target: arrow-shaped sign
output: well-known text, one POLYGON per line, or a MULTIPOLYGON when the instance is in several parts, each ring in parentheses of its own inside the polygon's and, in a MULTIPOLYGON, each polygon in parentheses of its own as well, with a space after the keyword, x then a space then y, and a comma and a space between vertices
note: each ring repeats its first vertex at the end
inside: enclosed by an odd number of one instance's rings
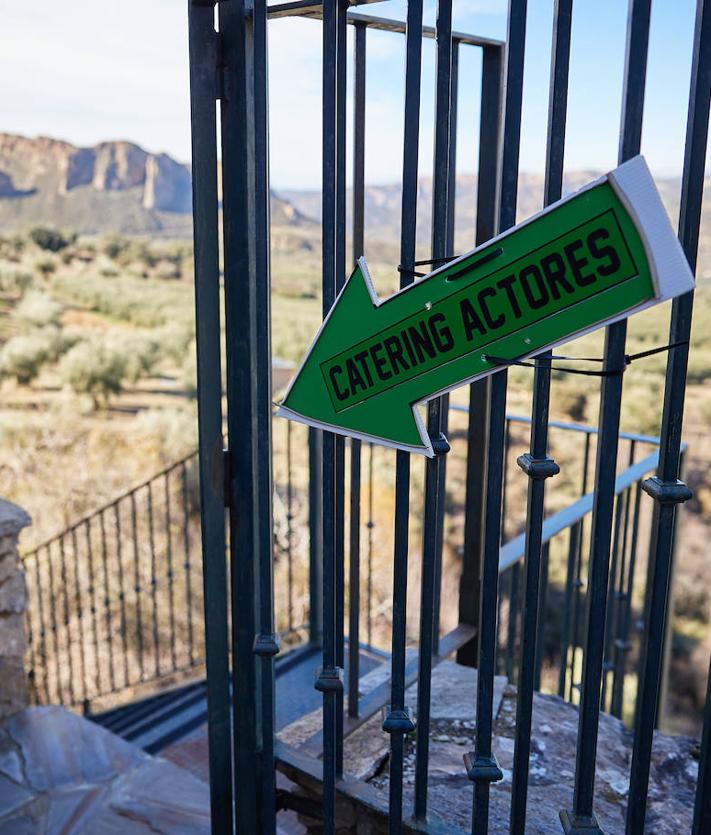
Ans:
POLYGON ((344 286, 291 383, 277 414, 323 429, 408 451, 434 455, 418 406, 432 398, 498 370, 487 356, 517 360, 533 355, 693 288, 693 277, 643 158, 638 156, 583 189, 384 300, 378 299, 363 258, 344 286))

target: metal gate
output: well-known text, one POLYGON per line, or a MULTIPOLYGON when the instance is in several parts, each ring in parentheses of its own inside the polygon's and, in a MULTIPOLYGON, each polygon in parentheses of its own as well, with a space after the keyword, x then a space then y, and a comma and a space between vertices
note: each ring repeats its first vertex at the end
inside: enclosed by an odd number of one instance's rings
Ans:
MULTIPOLYGON (((365 69, 368 31, 379 28, 406 39, 400 262, 401 287, 415 279, 418 170, 423 38, 436 39, 436 82, 431 258, 442 263, 453 250, 459 55, 464 48, 482 50, 482 72, 476 236, 479 243, 516 224, 527 0, 510 0, 506 44, 452 30, 452 0, 438 0, 436 28, 423 27, 423 0, 408 0, 406 22, 389 21, 363 13, 346 0, 298 1, 267 6, 266 0, 189 0, 202 530, 213 832, 275 833, 277 808, 276 765, 285 765, 321 785, 322 804, 311 813, 322 818, 324 833, 335 833, 337 792, 354 795, 368 806, 368 793, 343 773, 343 736, 359 724, 358 670, 361 441, 350 441, 350 471, 346 473, 346 441, 330 433, 309 431, 310 621, 312 642, 322 634, 322 663, 314 682, 323 699, 322 757, 297 755, 275 739, 275 656, 280 652, 273 611, 268 84, 267 35, 270 19, 293 14, 313 18, 323 35, 322 306, 325 317, 354 259, 364 252, 365 69), (344 712, 346 481, 349 485, 349 617, 348 710, 344 712), (353 133, 352 254, 346 250, 346 129, 353 133), (353 70, 354 110, 349 120, 346 96, 348 64, 353 70), (221 370, 221 332, 225 339, 226 391, 224 415, 221 370), (347 55, 347 26, 355 27, 353 55, 347 55)), ((468 416, 465 526, 458 629, 440 639, 440 590, 449 406, 447 396, 429 404, 427 428, 438 455, 425 463, 422 537, 420 627, 416 670, 405 654, 411 464, 409 453, 397 452, 394 526, 391 672, 383 729, 390 735, 388 828, 391 833, 444 831, 427 809, 432 664, 455 650, 461 663, 477 666, 476 745, 462 770, 473 784, 472 832, 488 832, 490 787, 503 776, 492 751, 494 677, 497 671, 497 630, 505 452, 508 448, 507 373, 503 370, 471 387, 468 416), (403 803, 404 739, 416 733, 415 791, 412 809, 403 803), (419 689, 416 721, 404 698, 414 678, 419 689)), ((612 541, 626 488, 627 510, 633 479, 622 488, 617 480, 622 371, 602 378, 593 491, 574 797, 560 815, 566 833, 600 832, 593 809, 598 723, 608 677, 605 628, 609 615, 612 541)), ((548 533, 544 532, 544 482, 559 470, 549 453, 550 354, 536 361, 529 451, 518 459, 528 479, 514 760, 509 831, 525 833, 533 701, 540 669, 537 655, 548 533)), ((657 474, 641 484, 654 501, 646 613, 667 611, 676 507, 691 495, 679 478, 682 419, 688 346, 669 353, 657 474)), ((711 3, 698 0, 679 232, 688 260, 696 265, 711 91, 711 3)), ((627 821, 628 833, 643 833, 665 632, 665 617, 644 618, 627 821)), ((545 182, 546 205, 562 195, 573 0, 550 0, 555 7, 545 182)), ((630 0, 619 150, 620 163, 640 152, 651 0, 630 0)), ((711 831, 709 707, 702 745, 694 833, 711 831)), ((625 321, 606 329, 604 369, 609 372, 625 367, 625 321)), ((688 295, 673 303, 669 343, 688 343, 693 299, 688 295)), ((580 545, 576 541, 568 576, 571 587, 580 545)), ((577 516, 566 529, 580 531, 577 516)))

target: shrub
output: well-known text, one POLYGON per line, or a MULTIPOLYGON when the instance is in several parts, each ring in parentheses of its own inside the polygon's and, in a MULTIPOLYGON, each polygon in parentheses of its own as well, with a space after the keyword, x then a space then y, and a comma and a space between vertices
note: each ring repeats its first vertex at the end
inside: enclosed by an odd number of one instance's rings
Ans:
POLYGON ((12 269, 0 272, 0 291, 10 293, 23 294, 33 283, 34 279, 31 273, 24 272, 17 269, 12 269))
POLYGON ((112 260, 117 260, 123 256, 130 247, 130 241, 124 237, 118 236, 111 236, 104 241, 102 249, 105 255, 112 260))
POLYGON ((34 334, 12 337, 4 346, 0 355, 0 363, 3 374, 13 377, 21 384, 28 385, 38 374, 41 367, 49 358, 49 345, 45 336, 34 334))
POLYGON ((40 249, 55 253, 59 252, 68 246, 76 240, 76 235, 72 236, 67 236, 55 229, 44 227, 35 227, 28 232, 30 238, 40 249))
POLYGON ((151 373, 155 365, 161 357, 161 347, 158 341, 149 334, 138 332, 128 333, 111 336, 109 344, 110 348, 123 358, 126 379, 135 384, 141 378, 151 373))
POLYGON ((56 264, 54 260, 50 259, 39 259, 35 264, 35 269, 45 278, 56 271, 56 264))
POLYGON ((27 293, 15 309, 13 313, 13 317, 29 325, 41 326, 58 322, 63 307, 47 294, 39 291, 33 291, 27 293))
POLYGON ((110 395, 120 393, 126 370, 126 364, 121 354, 102 340, 92 339, 79 342, 71 348, 62 360, 62 378, 77 394, 91 394, 94 407, 98 408, 102 403, 107 406, 110 395))
POLYGON ((197 393, 197 365, 196 346, 193 340, 181 369, 180 379, 186 393, 192 398, 196 397, 197 393))

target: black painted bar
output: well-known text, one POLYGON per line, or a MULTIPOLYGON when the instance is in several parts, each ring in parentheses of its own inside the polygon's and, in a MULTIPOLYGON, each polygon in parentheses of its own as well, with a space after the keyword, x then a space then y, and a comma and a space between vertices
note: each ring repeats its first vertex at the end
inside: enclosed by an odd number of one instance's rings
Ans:
MULTIPOLYGON (((657 698, 661 669, 672 560, 676 506, 691 497, 689 489, 679 480, 681 439, 693 300, 691 292, 673 301, 669 341, 685 343, 669 353, 667 363, 660 450, 660 461, 657 476, 643 483, 643 489, 655 499, 651 538, 648 606, 645 619, 646 627, 642 645, 626 833, 642 833, 644 829, 651 751, 657 708, 657 698)), ((709 100, 711 96, 711 6, 704 0, 698 0, 680 209, 679 238, 692 270, 696 268, 709 122, 709 100)), ((697 803, 695 825, 705 816, 708 821, 710 803, 707 792, 697 803)), ((707 732, 707 750, 702 752, 698 792, 706 790, 707 773, 702 763, 709 758, 707 732)))
MULTIPOLYGON (((407 580, 409 540, 410 454, 399 450, 396 452, 392 640, 391 667, 392 671, 390 704, 383 727, 390 735, 389 826, 390 835, 397 835, 401 832, 402 816, 404 733, 414 729, 412 718, 405 705, 405 668, 407 580)), ((408 0, 407 14, 405 86, 400 261, 405 270, 413 268, 415 259, 418 179, 420 97, 422 53, 422 26, 423 0, 408 0)), ((411 283, 413 276, 402 271, 400 283, 402 288, 411 283)))
MULTIPOLYGON (((471 384, 469 392, 469 407, 467 437, 466 489, 462 573, 460 579, 459 610, 459 622, 471 625, 479 625, 480 579, 482 559, 485 486, 486 426, 489 381, 485 379, 471 384)), ((498 171, 503 49, 498 47, 483 47, 482 55, 481 115, 480 119, 475 243, 480 244, 494 237, 498 204, 498 171)), ((457 663, 475 667, 478 657, 478 638, 463 647, 457 654, 457 663)))
MULTIPOLYGON (((486 835, 488 828, 490 783, 503 778, 492 751, 493 709, 493 691, 496 668, 496 630, 499 560, 502 525, 502 498, 506 420, 505 410, 506 404, 507 372, 503 370, 491 376, 487 432, 488 444, 485 521, 480 611, 476 720, 476 746, 474 754, 467 763, 467 776, 475 783, 471 833, 486 835)), ((501 200, 499 212, 499 232, 515 226, 519 159, 527 5, 527 0, 509 0, 505 105, 501 169, 501 200)))
MULTIPOLYGON (((425 820, 427 815, 427 800, 432 662, 435 624, 435 591, 438 559, 441 555, 443 514, 444 453, 425 461, 425 480, 423 542, 420 597, 420 618, 414 814, 417 820, 425 820)), ((451 184, 450 153, 451 130, 452 6, 451 0, 439 0, 437 8, 436 62, 432 226, 432 259, 440 259, 447 255, 448 234, 447 223, 450 212, 449 188, 451 184)), ((434 444, 439 440, 445 423, 444 414, 448 398, 440 397, 429 402, 427 409, 427 431, 434 444)))
POLYGON ((245 0, 233 0, 217 5, 227 94, 221 99, 222 167, 222 199, 228 440, 227 474, 232 625, 232 686, 235 825, 238 833, 258 831, 260 812, 261 683, 253 650, 258 627, 257 596, 260 503, 258 499, 256 362, 257 352, 254 315, 256 279, 254 228, 255 222, 254 178, 250 171, 254 137, 254 91, 249 83, 253 47, 251 26, 247 26, 248 9, 245 0))
MULTIPOLYGON (((349 597, 348 716, 356 719, 358 713, 359 690, 360 600, 361 454, 362 442, 355 438, 350 441, 350 503, 349 526, 349 597)), ((367 27, 360 23, 355 26, 354 48, 353 105, 353 257, 354 264, 364 253, 365 164, 365 94, 366 72, 366 43, 367 27)))
POLYGON ((268 94, 267 0, 254 0, 253 13, 246 29, 252 28, 253 56, 254 157, 254 202, 255 221, 254 234, 255 268, 256 410, 256 451, 258 503, 258 527, 256 532, 258 545, 259 633, 254 640, 254 652, 258 660, 261 683, 261 761, 260 831, 268 835, 276 834, 276 779, 274 755, 275 733, 275 688, 274 657, 279 651, 279 639, 274 627, 273 574, 273 545, 272 406, 270 223, 268 94))
MULTIPOLYGON (((534 376, 530 452, 520 457, 517 463, 529 477, 527 505, 521 652, 518 688, 510 822, 510 832, 521 835, 525 832, 531 734, 533 691, 539 685, 541 652, 540 642, 542 621, 545 616, 545 593, 542 583, 542 553, 544 548, 542 538, 546 479, 557 474, 560 468, 548 455, 548 427, 551 377, 550 362, 551 351, 546 351, 537 362, 534 376)), ((562 197, 562 187, 572 20, 572 0, 556 0, 553 29, 544 196, 544 205, 549 205, 562 197)))
MULTIPOLYGON (((217 37, 214 30, 214 4, 200 5, 191 2, 189 9, 194 251, 198 394, 198 416, 202 553, 204 592, 205 651, 207 673, 208 738, 212 832, 216 835, 227 835, 233 828, 231 740, 229 701, 228 642, 223 481, 215 471, 221 462, 222 446, 221 370, 219 313, 220 305, 218 225, 216 96, 217 92, 217 37)), ((139 654, 143 675, 143 650, 140 606, 135 496, 132 492, 131 499, 139 654)))
MULTIPOLYGON (((584 660, 579 717, 574 793, 572 811, 561 810, 561 822, 566 833, 592 833, 601 832, 593 812, 595 771, 603 662, 610 552, 615 494, 614 483, 616 474, 622 387, 622 373, 605 377, 602 381, 595 477, 595 485, 588 582, 586 632, 583 651, 584 660)), ((631 0, 629 12, 619 155, 619 161, 623 162, 639 153, 640 148, 645 87, 651 0, 631 0)), ((623 369, 627 326, 624 320, 606 328, 603 370, 623 369)))
MULTIPOLYGON (((322 441, 323 455, 322 493, 323 497, 322 527, 323 533, 323 665, 317 676, 316 688, 323 693, 323 810, 325 835, 335 835, 335 788, 338 770, 339 742, 337 714, 338 694, 342 689, 342 676, 338 666, 337 585, 338 577, 336 535, 336 447, 334 433, 324 432, 322 441)), ((322 217, 322 311, 325 319, 335 300, 337 244, 336 240, 337 182, 337 97, 338 93, 337 70, 339 3, 326 3, 323 8, 323 32, 322 217)))

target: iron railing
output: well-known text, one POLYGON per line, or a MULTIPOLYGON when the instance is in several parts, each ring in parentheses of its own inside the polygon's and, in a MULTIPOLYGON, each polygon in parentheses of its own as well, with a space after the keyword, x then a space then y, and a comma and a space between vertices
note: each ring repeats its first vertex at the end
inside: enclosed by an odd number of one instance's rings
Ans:
MULTIPOLYGON (((347 25, 356 26, 354 149, 354 256, 365 252, 363 134, 367 32, 374 27, 405 35, 406 54, 400 263, 405 281, 415 259, 423 38, 435 36, 436 68, 432 257, 451 253, 455 213, 458 51, 469 47, 483 52, 476 239, 481 242, 515 224, 527 19, 527 0, 509 0, 507 44, 452 32, 452 0, 438 0, 436 30, 423 27, 423 0, 408 0, 406 24, 349 11, 347 0, 266 5, 265 0, 222 0, 215 23, 215 0, 192 0, 190 7, 200 437, 213 831, 276 832, 275 765, 279 763, 321 784, 324 833, 336 832, 336 789, 364 796, 362 787, 343 779, 343 739, 367 711, 361 701, 357 718, 344 716, 342 674, 345 658, 345 442, 329 433, 310 432, 309 465, 312 625, 323 634, 323 662, 315 683, 323 695, 323 726, 318 742, 321 759, 299 755, 274 740, 274 633, 269 344, 269 165, 266 43, 270 17, 301 15, 318 20, 323 40, 322 155, 322 302, 325 315, 347 273, 346 235, 347 25), (227 448, 222 479, 222 394, 220 382, 220 295, 224 292, 227 351, 227 448), (220 524, 225 503, 229 510, 230 587, 223 559, 226 534, 220 524), (222 150, 222 223, 217 202, 217 146, 222 150), (224 245, 224 285, 219 280, 220 236, 224 245), (217 134, 215 99, 219 100, 221 138, 217 134)), ((426 465, 423 515, 418 660, 414 672, 406 657, 411 477, 417 475, 406 453, 396 455, 392 573, 391 677, 383 702, 390 739, 388 825, 394 835, 406 826, 428 832, 429 712, 431 669, 442 655, 459 648, 461 659, 478 665, 475 744, 466 772, 475 789, 471 831, 488 832, 491 783, 503 777, 492 752, 494 679, 499 665, 509 664, 518 686, 509 831, 526 833, 533 693, 544 672, 546 572, 562 539, 544 510, 556 494, 545 490, 545 478, 568 467, 549 434, 550 364, 542 361, 536 368, 529 443, 518 461, 528 480, 522 559, 503 578, 511 593, 498 594, 505 490, 513 489, 507 470, 506 371, 470 389, 460 625, 437 641, 446 489, 455 460, 441 456, 426 465), (413 675, 419 681, 414 816, 403 808, 404 738, 415 726, 404 696, 413 675), (500 606, 512 612, 502 653, 496 622, 500 606)), ((622 373, 603 378, 595 457, 577 509, 591 508, 591 525, 572 511, 564 550, 566 609, 556 689, 580 693, 573 799, 560 818, 566 833, 601 832, 593 811, 600 710, 624 711, 625 656, 636 604, 638 538, 633 542, 641 489, 653 498, 646 600, 640 646, 626 832, 644 832, 652 741, 661 678, 676 508, 690 493, 680 480, 682 419, 688 350, 683 346, 669 355, 657 476, 618 482, 622 373)), ((711 90, 711 11, 706 0, 698 0, 679 232, 689 263, 696 262, 711 90)), ((561 196, 573 0, 555 0, 544 201, 549 204, 561 196)), ((640 152, 651 0, 631 0, 623 84, 620 162, 640 152)), ((699 775, 694 832, 701 833, 710 816, 708 715, 699 775)), ((626 322, 606 329, 605 371, 623 368, 626 322)), ((690 295, 673 303, 670 343, 688 343, 692 302, 690 295)), ((430 435, 452 434, 445 400, 428 409, 430 435)), ((350 473, 355 516, 362 475, 356 443, 350 473)), ((350 528, 353 559, 360 548, 355 521, 350 528)))

